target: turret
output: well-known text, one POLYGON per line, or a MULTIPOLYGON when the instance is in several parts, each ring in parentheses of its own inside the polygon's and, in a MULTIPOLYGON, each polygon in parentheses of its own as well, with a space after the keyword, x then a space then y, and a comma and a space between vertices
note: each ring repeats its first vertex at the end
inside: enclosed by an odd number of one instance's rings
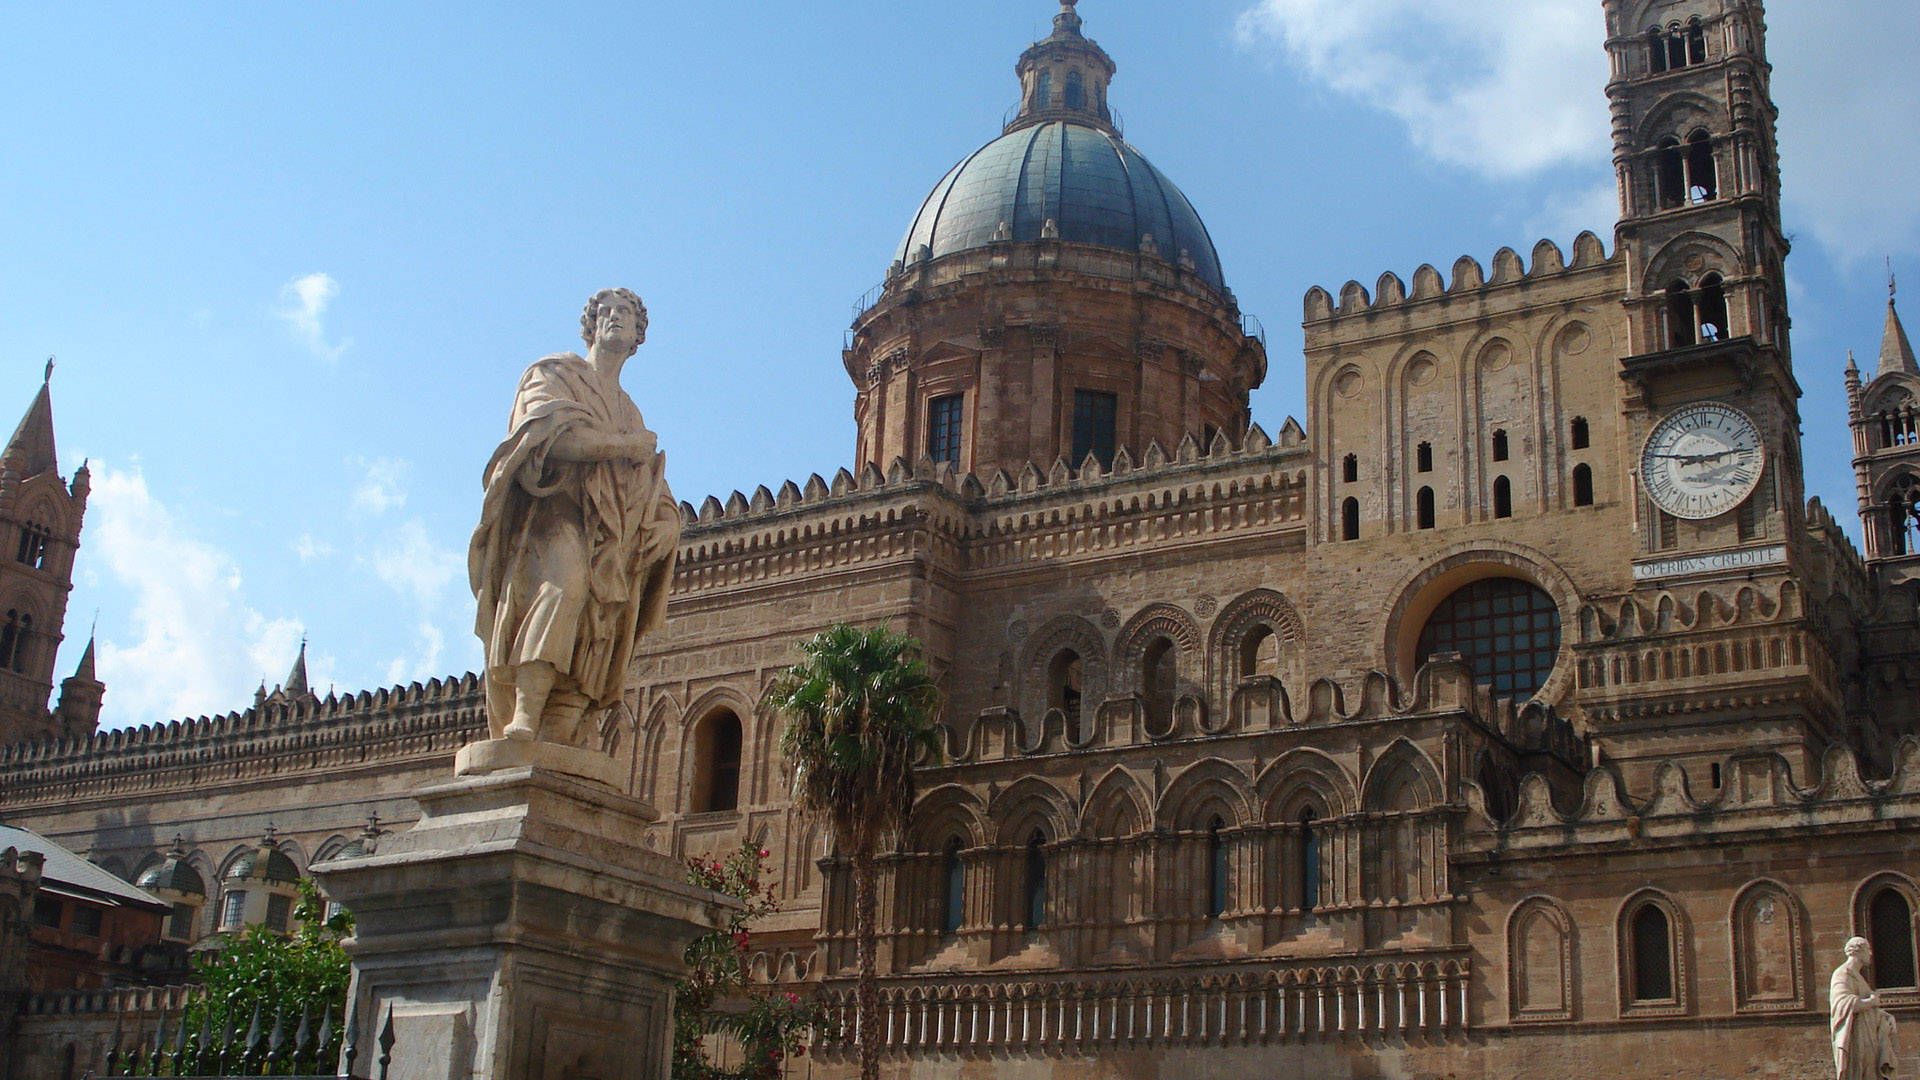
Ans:
POLYGON ((74 674, 63 681, 56 714, 59 737, 84 739, 97 731, 106 686, 96 676, 95 667, 96 642, 91 636, 74 674))

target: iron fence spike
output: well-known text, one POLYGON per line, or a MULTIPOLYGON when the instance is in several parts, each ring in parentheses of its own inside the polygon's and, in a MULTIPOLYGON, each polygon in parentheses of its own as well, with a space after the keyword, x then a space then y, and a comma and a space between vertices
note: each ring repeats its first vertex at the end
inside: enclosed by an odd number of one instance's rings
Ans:
POLYGON ((359 1039, 359 1013, 350 999, 343 1008, 344 1031, 342 1036, 343 1046, 343 1060, 347 1071, 350 1075, 360 1056, 359 1039))
POLYGON ((271 1030, 267 1038, 267 1061, 280 1061, 280 1052, 286 1042, 283 1009, 277 1005, 271 1030))

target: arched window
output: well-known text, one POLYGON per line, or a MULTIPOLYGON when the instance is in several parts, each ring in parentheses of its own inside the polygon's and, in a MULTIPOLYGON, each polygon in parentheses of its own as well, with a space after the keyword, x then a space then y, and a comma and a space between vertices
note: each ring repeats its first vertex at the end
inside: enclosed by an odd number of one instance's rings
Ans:
POLYGON ((1728 307, 1722 278, 1717 274, 1709 274, 1702 279, 1698 297, 1696 314, 1700 340, 1709 342, 1725 339, 1728 335, 1728 307))
POLYGON ((1667 33, 1667 52, 1668 66, 1673 69, 1679 69, 1688 66, 1688 62, 1685 33, 1678 22, 1669 25, 1667 33))
POLYGON ((1220 918, 1227 911, 1228 867, 1228 851, 1222 835, 1225 824, 1221 818, 1216 816, 1209 826, 1207 844, 1208 918, 1220 918))
POLYGON ((1904 556, 1920 553, 1920 477, 1908 475, 1902 477, 1889 488, 1885 512, 1889 544, 1887 550, 1890 556, 1904 556))
POLYGON ((1588 420, 1583 417, 1574 417, 1570 424, 1571 446, 1575 451, 1590 448, 1590 426, 1588 420))
POLYGON ((1905 896, 1896 888, 1890 885, 1882 888, 1874 895, 1868 906, 1868 937, 1872 946, 1874 983, 1877 989, 1911 988, 1916 986, 1913 912, 1905 896))
POLYGON ((1242 679, 1263 675, 1278 676, 1280 644, 1278 636, 1268 626, 1260 625, 1253 628, 1242 641, 1239 652, 1239 674, 1242 679))
POLYGON ((699 727, 695 742, 696 771, 691 811, 697 813, 734 811, 738 808, 742 749, 742 725, 732 710, 722 709, 709 716, 699 727))
POLYGON ((1671 925, 1666 912, 1656 903, 1643 904, 1633 915, 1629 924, 1629 947, 1627 952, 1631 960, 1631 1003, 1660 1003, 1676 1001, 1671 925))
POLYGON ((1510 460, 1510 442, 1508 434, 1504 429, 1496 429, 1492 436, 1492 460, 1496 462, 1502 462, 1510 460))
POLYGON ((1668 136, 1659 143, 1655 153, 1655 168, 1656 190, 1658 208, 1662 210, 1677 209, 1686 203, 1686 154, 1677 137, 1668 136))
POLYGON ((1031 836, 1027 844, 1025 860, 1024 911, 1027 929, 1036 929, 1045 925, 1047 885, 1046 880, 1047 861, 1044 849, 1045 837, 1037 829, 1031 836))
POLYGON ((1069 71, 1066 82, 1065 101, 1067 108, 1077 110, 1085 109, 1086 99, 1084 80, 1081 72, 1076 69, 1069 71))
POLYGON ((964 394, 951 394, 932 399, 928 406, 928 458, 937 463, 959 464, 962 444, 964 394))
POLYGON ((1530 698, 1545 684, 1555 664, 1560 646, 1560 613, 1552 598, 1537 586, 1516 578, 1488 578, 1469 584, 1447 597, 1435 610, 1420 635, 1416 656, 1423 663, 1442 653, 1458 653, 1478 681, 1505 697, 1530 698))
POLYGON ((944 849, 943 870, 944 892, 942 914, 942 932, 948 934, 956 933, 962 925, 964 913, 966 876, 964 864, 961 855, 962 845, 960 839, 956 837, 949 840, 944 849))
POLYGON ((1418 445, 1416 453, 1417 463, 1417 472, 1422 473, 1431 473, 1433 469, 1433 449, 1431 443, 1423 442, 1418 445))
POLYGON ((46 526, 35 523, 22 526, 17 558, 18 561, 35 569, 45 569, 47 564, 48 544, 51 532, 46 526))
POLYGON ((1505 476, 1496 478, 1493 489, 1494 515, 1497 519, 1506 519, 1511 517, 1513 512, 1511 481, 1505 476))
POLYGON ((1162 726, 1169 724, 1173 718, 1177 681, 1178 653, 1173 640, 1163 637, 1155 640, 1147 648, 1142 659, 1143 696, 1148 718, 1162 726))
POLYGON ((1696 328, 1693 298, 1689 287, 1683 282, 1675 281, 1666 288, 1666 306, 1670 346, 1674 348, 1682 348, 1696 344, 1696 328))
POLYGON ((1430 530, 1436 527, 1435 493, 1431 487, 1424 487, 1419 490, 1417 497, 1417 527, 1421 530, 1430 530))
POLYGON ((1693 205, 1718 198, 1717 168, 1711 137, 1705 130, 1699 130, 1689 137, 1687 151, 1687 180, 1688 202, 1693 205))
POLYGON ((1357 455, 1349 454, 1344 457, 1342 465, 1342 482, 1351 483, 1357 482, 1359 473, 1357 455))
POLYGON ((1051 71, 1043 71, 1039 76, 1035 95, 1034 108, 1038 110, 1044 110, 1052 108, 1053 101, 1052 76, 1051 71))
POLYGON ((1077 739, 1081 729, 1084 662, 1077 653, 1069 649, 1061 652, 1050 662, 1048 672, 1048 707, 1059 709, 1065 718, 1068 733, 1077 739))
POLYGON ((1346 541, 1354 541, 1360 539, 1360 507, 1358 499, 1350 497, 1344 501, 1342 509, 1342 539, 1346 541))
POLYGON ((1296 869, 1301 891, 1301 907, 1305 910, 1312 910, 1321 904, 1320 837, 1316 824, 1317 816, 1312 808, 1301 810, 1298 820, 1300 828, 1299 861, 1296 869))
POLYGON ((1576 507, 1588 507, 1594 505, 1594 489, 1592 468, 1588 465, 1580 464, 1573 469, 1573 498, 1576 507))
POLYGON ((1650 60, 1651 71, 1656 74, 1664 73, 1670 69, 1667 51, 1666 33, 1657 27, 1648 31, 1650 60))
POLYGON ((1687 37, 1688 65, 1704 64, 1707 59, 1705 30, 1701 19, 1697 16, 1690 20, 1687 29, 1687 37))

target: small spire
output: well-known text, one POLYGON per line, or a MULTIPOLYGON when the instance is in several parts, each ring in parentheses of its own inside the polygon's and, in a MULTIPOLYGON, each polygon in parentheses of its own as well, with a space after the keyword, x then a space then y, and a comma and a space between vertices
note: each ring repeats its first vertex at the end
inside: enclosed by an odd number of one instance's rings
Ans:
POLYGON ((1878 375, 1898 373, 1920 375, 1920 361, 1916 361, 1914 350, 1897 309, 1897 283, 1889 262, 1889 298, 1886 322, 1879 358, 1878 375))
MULTIPOLYGON (((11 459, 15 475, 22 480, 57 470, 57 459, 49 383, 44 381, 4 449, 4 456, 11 459)), ((51 361, 48 370, 50 379, 51 361)))
POLYGON ((95 661, 96 641, 94 636, 91 634, 72 679, 90 682, 97 682, 95 661))
POLYGON ((307 664, 307 639, 303 636, 298 655, 284 685, 285 692, 290 696, 306 695, 309 691, 307 664))

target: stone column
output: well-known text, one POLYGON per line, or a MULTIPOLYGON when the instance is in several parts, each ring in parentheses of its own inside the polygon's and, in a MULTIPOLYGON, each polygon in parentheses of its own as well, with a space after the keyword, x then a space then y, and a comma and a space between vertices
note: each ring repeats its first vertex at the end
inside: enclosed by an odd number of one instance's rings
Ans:
POLYGON ((642 832, 657 816, 648 804, 578 774, 573 761, 545 761, 562 747, 524 741, 516 746, 525 761, 474 761, 471 751, 500 744, 478 744, 461 753, 461 778, 419 792, 422 818, 412 830, 385 838, 375 851, 315 866, 327 894, 354 912, 357 930, 345 945, 354 962, 350 1000, 359 1039, 355 1076, 375 1075, 389 1016, 392 1033, 390 1080, 666 1080, 671 1052, 672 980, 684 973, 683 952, 692 939, 720 925, 730 900, 686 883, 683 866, 641 845, 642 832))
POLYGON ((13 1045, 20 1006, 26 992, 26 954, 31 925, 33 902, 41 880, 43 857, 39 852, 23 852, 10 847, 0 851, 0 1079, 13 1080, 21 1049, 13 1045))

